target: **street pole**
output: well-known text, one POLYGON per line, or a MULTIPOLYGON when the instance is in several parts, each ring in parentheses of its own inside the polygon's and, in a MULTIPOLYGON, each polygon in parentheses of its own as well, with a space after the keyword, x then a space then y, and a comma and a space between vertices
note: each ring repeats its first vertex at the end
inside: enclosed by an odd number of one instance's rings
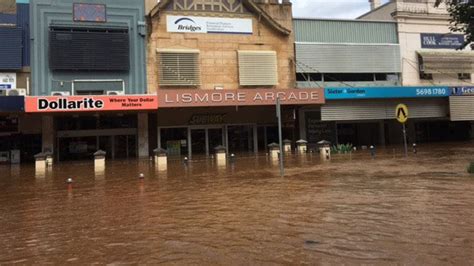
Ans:
POLYGON ((407 140, 406 127, 404 122, 403 124, 403 131, 404 143, 405 153, 405 157, 408 157, 408 149, 407 140))
POLYGON ((278 121, 279 142, 280 154, 279 153, 280 168, 280 173, 281 177, 284 177, 284 170, 283 151, 282 132, 281 112, 281 108, 280 99, 281 98, 277 97, 276 104, 276 113, 278 121))

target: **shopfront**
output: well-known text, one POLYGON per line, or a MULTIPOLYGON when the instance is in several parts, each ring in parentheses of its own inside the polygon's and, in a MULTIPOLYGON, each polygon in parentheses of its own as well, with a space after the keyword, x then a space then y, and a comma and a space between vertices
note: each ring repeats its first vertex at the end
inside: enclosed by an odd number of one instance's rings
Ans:
POLYGON ((445 128, 452 129, 464 128, 464 124, 450 123, 449 118, 449 110, 448 97, 451 93, 448 87, 361 87, 359 88, 325 88, 325 97, 328 102, 319 109, 303 110, 300 121, 301 127, 305 129, 305 137, 312 144, 324 138, 335 143, 351 143, 358 146, 383 145, 398 144, 402 142, 401 133, 401 126, 395 119, 395 109, 398 104, 403 103, 409 107, 408 137, 411 142, 423 142, 461 140, 465 137, 461 134, 452 134, 451 130, 444 130, 445 128))
POLYGON ((466 123, 469 130, 470 139, 474 139, 474 86, 460 86, 458 87, 451 87, 451 95, 449 99, 450 111, 451 117, 451 121, 456 121, 460 123, 462 122, 466 123))
POLYGON ((148 141, 148 111, 154 111, 158 108, 156 96, 136 95, 128 96, 83 96, 61 97, 26 97, 26 111, 34 115, 42 121, 42 150, 54 151, 57 160, 84 160, 91 159, 94 152, 98 150, 103 150, 107 152, 107 157, 113 159, 123 159, 149 156, 148 141))
POLYGON ((211 156, 214 152, 214 148, 221 145, 225 146, 229 153, 242 154, 254 153, 267 150, 267 145, 273 142, 278 142, 278 131, 275 106, 277 97, 281 99, 282 106, 283 138, 295 141, 299 138, 297 119, 298 109, 306 105, 321 105, 325 100, 321 89, 305 90, 240 89, 240 90, 199 91, 179 90, 161 90, 158 94, 159 101, 158 122, 158 146, 167 150, 170 156, 211 156))

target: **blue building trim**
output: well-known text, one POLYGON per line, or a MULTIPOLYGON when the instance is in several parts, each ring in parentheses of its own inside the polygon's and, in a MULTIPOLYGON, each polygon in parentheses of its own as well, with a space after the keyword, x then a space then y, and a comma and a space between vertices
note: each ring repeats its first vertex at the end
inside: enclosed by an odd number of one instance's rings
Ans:
POLYGON ((25 101, 24 96, 0 96, 0 112, 24 112, 25 101))
POLYGON ((325 88, 325 96, 326 100, 334 100, 357 99, 379 99, 402 98, 422 98, 445 97, 449 97, 451 94, 451 90, 446 86, 420 86, 416 87, 356 87, 352 88, 348 87, 331 87, 325 88))

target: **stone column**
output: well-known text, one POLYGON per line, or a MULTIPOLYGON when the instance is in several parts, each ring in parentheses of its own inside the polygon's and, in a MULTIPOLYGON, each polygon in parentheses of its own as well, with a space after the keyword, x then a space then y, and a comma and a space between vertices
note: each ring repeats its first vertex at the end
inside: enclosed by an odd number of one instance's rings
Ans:
POLYGON ((270 157, 272 160, 276 160, 278 161, 280 149, 279 144, 275 143, 272 143, 268 145, 270 157))
POLYGON ((138 124, 137 122, 138 128, 138 156, 141 158, 148 158, 149 156, 149 149, 148 122, 148 113, 140 113, 137 115, 138 119, 138 124))
POLYGON ((53 152, 55 147, 56 134, 54 124, 54 117, 50 115, 45 115, 43 116, 42 117, 42 150, 45 151, 49 151, 53 152))
POLYGON ((331 144, 329 141, 323 140, 319 142, 318 143, 320 155, 321 160, 323 161, 330 160, 331 158, 331 144))
POLYGON ((38 173, 44 173, 46 169, 46 155, 43 153, 39 153, 34 156, 35 158, 35 172, 38 173))

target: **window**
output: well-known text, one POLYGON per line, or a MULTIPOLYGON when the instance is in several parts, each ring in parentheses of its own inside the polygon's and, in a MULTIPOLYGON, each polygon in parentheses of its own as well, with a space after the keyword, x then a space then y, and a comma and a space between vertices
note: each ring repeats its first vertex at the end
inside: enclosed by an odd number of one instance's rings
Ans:
POLYGON ((425 80, 433 80, 433 76, 432 74, 428 74, 423 72, 420 72, 420 79, 425 80))
POLYGON ((129 38, 129 34, 128 29, 110 29, 88 28, 52 27, 49 33, 49 65, 52 70, 68 70, 97 71, 128 71, 130 67, 129 38))
POLYGON ((297 73, 296 76, 297 81, 301 81, 305 82, 312 81, 322 81, 322 74, 320 73, 297 73))
POLYGON ((325 82, 342 82, 340 81, 349 82, 356 82, 360 81, 373 82, 374 80, 374 74, 372 73, 330 73, 326 74, 325 72, 324 77, 325 82))
POLYGON ((197 50, 158 50, 158 56, 159 84, 162 86, 195 86, 200 85, 199 53, 197 50))
POLYGON ((239 69, 239 73, 240 85, 245 86, 273 86, 278 84, 277 61, 276 51, 238 51, 239 69))
POLYGON ((463 80, 470 80, 471 78, 471 74, 467 73, 458 73, 458 79, 463 80))

